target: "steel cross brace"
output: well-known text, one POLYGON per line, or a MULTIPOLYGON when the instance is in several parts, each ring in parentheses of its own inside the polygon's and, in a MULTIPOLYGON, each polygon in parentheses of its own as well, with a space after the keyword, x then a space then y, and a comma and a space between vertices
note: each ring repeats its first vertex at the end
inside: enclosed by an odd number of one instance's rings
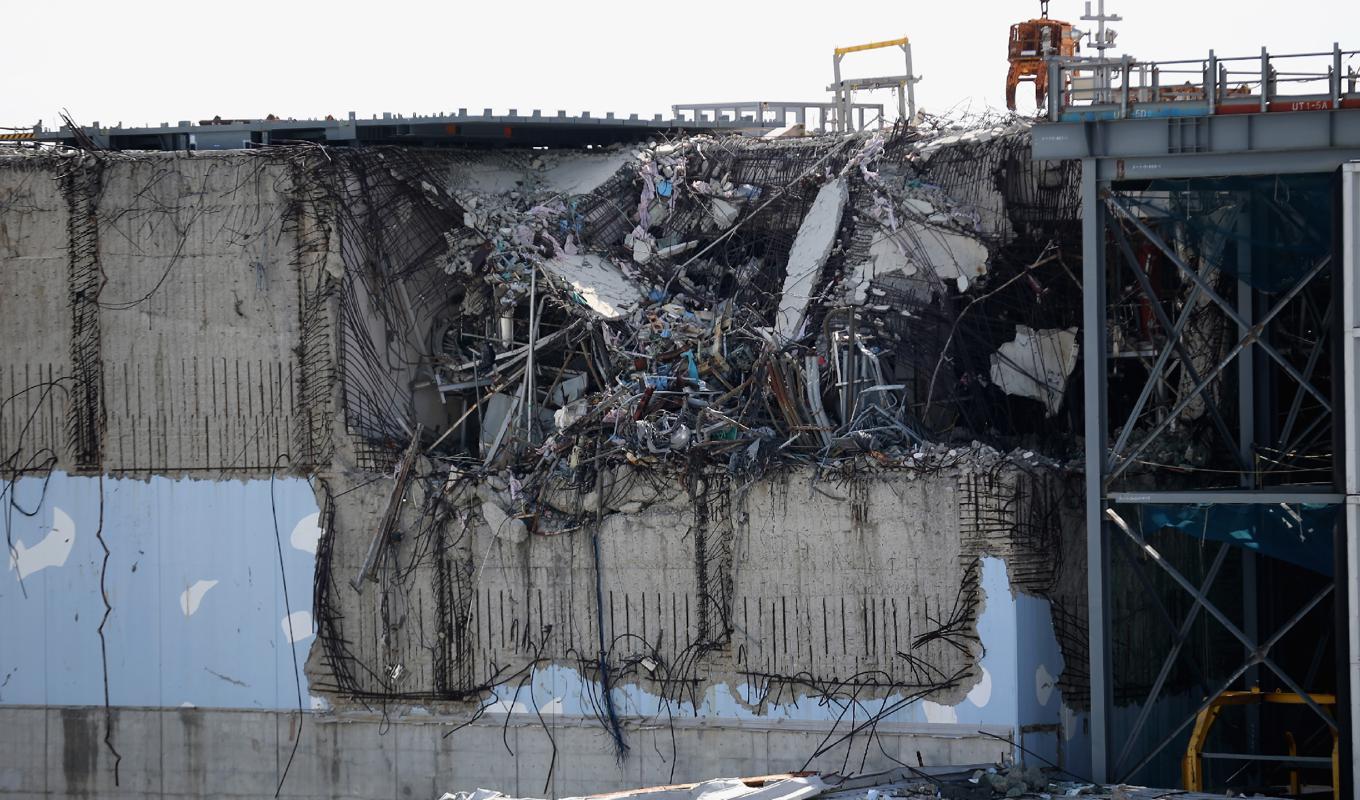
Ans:
MULTIPOLYGON (((1322 414, 1316 417, 1299 433, 1290 441, 1281 448, 1282 452, 1288 454, 1293 453, 1303 446, 1308 439, 1314 432, 1317 427, 1327 420, 1328 415, 1322 414)), ((1294 463, 1293 459, 1287 463, 1294 463)))
MULTIPOLYGON (((1264 345, 1258 339, 1260 331, 1276 317, 1310 281, 1328 265, 1331 259, 1330 255, 1323 258, 1263 316, 1261 320, 1245 334, 1229 352, 1154 428, 1145 439, 1114 468, 1106 478, 1106 486, 1134 463, 1134 459, 1146 449, 1178 416, 1237 356, 1253 342, 1264 345)), ((1120 457, 1119 452, 1110 452, 1111 462, 1120 457)))
POLYGON ((1271 669, 1290 690, 1300 695, 1304 702, 1334 730, 1337 726, 1336 721, 1311 699, 1310 695, 1297 685, 1268 655, 1270 648, 1332 590, 1334 584, 1330 582, 1264 645, 1259 645, 1240 629, 1197 588, 1177 570, 1164 560, 1159 552, 1144 540, 1112 509, 1106 509, 1106 516, 1139 546, 1144 549, 1162 569, 1230 632, 1246 649, 1250 655, 1246 667, 1258 662, 1271 669))
MULTIPOLYGON (((1298 392, 1292 400, 1289 414, 1280 437, 1282 444, 1288 441, 1302 407, 1303 392, 1298 392)), ((1326 333, 1324 333, 1313 347, 1303 373, 1306 379, 1311 380, 1314 372, 1319 361, 1326 342, 1326 333)), ((1323 332, 1330 330, 1335 306, 1334 300, 1329 299, 1320 327, 1323 332)))
MULTIPOLYGON (((1197 601, 1187 613, 1181 624, 1176 630, 1175 640, 1164 661, 1131 731, 1126 738, 1124 746, 1116 760, 1113 771, 1117 774, 1127 758, 1147 720, 1151 713, 1154 704, 1159 697, 1194 623, 1198 617, 1202 607, 1197 601)), ((1201 592, 1207 594, 1215 580, 1226 557, 1229 547, 1228 543, 1222 543, 1200 587, 1201 592)), ((1207 685, 1202 684, 1204 689, 1208 689, 1207 685)))
MULTIPOLYGON (((1128 542, 1121 538, 1113 540, 1118 542, 1120 551, 1128 562, 1143 588, 1146 595, 1155 605, 1163 621, 1174 634, 1180 630, 1181 623, 1176 620, 1167 608, 1158 591, 1144 570, 1135 558, 1136 552, 1128 542)), ((1204 692, 1208 692, 1210 687, 1207 677, 1207 673, 1193 653, 1189 651, 1186 655, 1190 667, 1193 669, 1199 689, 1204 692)), ((1198 615, 1198 608, 1191 608, 1191 614, 1198 615)), ((1207 585, 1201 588, 1207 594, 1209 586, 1207 585)))
MULTIPOLYGON (((1265 323, 1259 323, 1255 326, 1250 325, 1237 313, 1236 309, 1212 288, 1201 274, 1184 263, 1168 245, 1121 203, 1120 196, 1112 192, 1107 195, 1107 204, 1118 215, 1128 220, 1181 271, 1194 282, 1244 331, 1249 333, 1254 343, 1258 345, 1307 391, 1315 396, 1327 410, 1331 410, 1328 398, 1310 382, 1271 345, 1259 338, 1265 323)), ((1312 278, 1303 279, 1304 284, 1312 278)))
POLYGON ((1121 779, 1129 779, 1147 765, 1183 731, 1192 724, 1201 712, 1210 706, 1213 700, 1227 690, 1255 664, 1264 664, 1274 672, 1318 714, 1330 728, 1336 729, 1336 722, 1312 700, 1310 695, 1300 690, 1266 654, 1296 625, 1333 590, 1334 584, 1330 582, 1307 602, 1266 641, 1258 647, 1250 642, 1249 638, 1227 620, 1222 613, 1187 580, 1161 558, 1160 554, 1131 529, 1113 509, 1106 509, 1106 516, 1137 544, 1152 556, 1175 581, 1195 597, 1197 605, 1201 605, 1247 647, 1251 656, 1214 692, 1207 697, 1198 708, 1170 733, 1121 779))
MULTIPOLYGON (((1192 381, 1197 384, 1202 380, 1181 340, 1184 328, 1193 315, 1201 290, 1198 284, 1194 287, 1174 326, 1156 296, 1150 280, 1138 262, 1122 226, 1116 222, 1114 228, 1120 251, 1136 278, 1161 328, 1166 332, 1168 343, 1161 351, 1133 408, 1113 448, 1106 466, 1107 472, 1114 467, 1114 459, 1126 445, 1153 389, 1165 368, 1173 351, 1177 354, 1192 381)), ((1205 403, 1217 430, 1232 447, 1232 451, 1242 469, 1249 471, 1251 466, 1245 462, 1237 442, 1214 404, 1205 403)))

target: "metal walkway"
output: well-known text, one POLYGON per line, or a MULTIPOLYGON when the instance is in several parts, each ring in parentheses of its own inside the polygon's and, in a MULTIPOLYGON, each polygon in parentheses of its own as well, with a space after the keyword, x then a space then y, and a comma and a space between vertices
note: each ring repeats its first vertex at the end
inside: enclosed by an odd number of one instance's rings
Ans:
MULTIPOLYGON (((658 134, 677 135, 683 132, 764 132, 784 125, 764 115, 696 115, 666 119, 659 114, 647 119, 635 114, 620 118, 611 112, 601 117, 588 112, 570 116, 563 110, 548 115, 536 109, 526 115, 513 108, 501 115, 488 108, 477 114, 461 108, 455 113, 440 112, 432 115, 404 115, 387 113, 364 120, 352 112, 343 119, 259 119, 187 121, 150 127, 101 126, 98 122, 80 129, 98 146, 113 150, 225 150, 285 143, 310 142, 335 146, 392 144, 431 147, 580 147, 639 141, 658 134)), ((35 132, 30 138, 43 142, 75 144, 76 134, 64 125, 60 130, 35 132)))

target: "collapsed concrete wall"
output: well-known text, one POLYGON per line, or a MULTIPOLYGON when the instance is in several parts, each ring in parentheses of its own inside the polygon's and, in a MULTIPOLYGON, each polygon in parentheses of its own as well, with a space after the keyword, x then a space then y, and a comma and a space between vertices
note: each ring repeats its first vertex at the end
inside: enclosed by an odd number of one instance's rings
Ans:
MULTIPOLYGON (((1084 701, 1079 674, 1083 570, 1061 458, 1071 430, 1036 439, 1027 412, 1062 408, 1069 367, 1016 363, 1004 348, 1022 322, 1036 331, 1062 329, 1071 312, 1062 280, 1062 179, 1036 201, 1019 128, 994 153, 975 137, 954 145, 985 183, 957 178, 950 150, 907 138, 766 143, 708 140, 591 155, 280 149, 206 156, 77 154, 12 157, 0 162, 7 291, 0 297, 10 398, 0 411, 6 472, 38 479, 49 471, 263 481, 311 475, 315 531, 314 618, 305 685, 342 719, 376 709, 417 720, 432 712, 470 743, 466 785, 500 773, 481 756, 487 714, 568 724, 550 748, 631 757, 592 786, 628 785, 648 726, 700 719, 728 731, 794 719, 825 736, 801 760, 820 768, 889 763, 872 752, 879 731, 983 740, 959 726, 1012 731, 1039 724, 1057 733, 1044 751, 1071 758, 1084 701), (804 319, 774 337, 788 257, 819 187, 845 181, 844 216, 799 305, 804 319), (1043 383, 1026 398, 987 382, 995 360, 1043 383)), ((784 752, 753 758, 755 772, 799 767, 784 752)), ((81 499, 83 516, 99 511, 103 489, 81 499)), ((91 703, 88 688, 45 703, 91 703)), ((676 772, 683 735, 662 763, 676 772)), ((13 565, 21 564, 13 527, 6 527, 13 565)), ((288 645, 309 640, 285 628, 288 645)))
MULTIPOLYGON (((866 687, 909 691, 942 703, 955 704, 979 680, 976 616, 985 605, 979 563, 986 555, 1008 560, 1018 590, 1049 592, 1065 577, 1058 554, 1068 545, 1076 508, 1060 477, 990 456, 994 464, 980 466, 977 453, 959 452, 935 465, 826 479, 805 470, 768 477, 743 487, 724 474, 667 475, 620 468, 607 481, 598 535, 531 535, 508 511, 511 492, 503 479, 461 486, 451 493, 418 489, 410 493, 395 526, 406 533, 389 554, 396 566, 380 585, 352 590, 371 542, 346 532, 371 530, 380 524, 388 487, 334 486, 334 522, 328 531, 330 583, 319 587, 323 633, 312 681, 341 703, 388 697, 410 703, 482 698, 499 684, 556 662, 595 673, 601 625, 611 659, 655 694, 691 701, 711 684, 749 684, 754 698, 815 692, 857 675, 866 687), (335 674, 340 659, 370 666, 361 672, 335 674), (441 626, 439 620, 456 620, 457 641, 441 626), (327 637, 345 642, 326 653, 327 637), (597 608, 597 569, 604 604, 597 608)), ((1063 586, 1065 602, 1076 599, 1071 587, 1063 586)))
POLYGON ((1026 743, 1058 757, 1081 750, 1080 700, 1056 687, 1068 657, 1061 648, 1084 635, 1071 624, 1084 599, 1076 493, 1057 474, 980 452, 938 453, 935 466, 828 478, 804 470, 763 478, 744 488, 720 474, 696 476, 645 474, 626 467, 607 480, 598 532, 534 535, 505 510, 512 492, 504 479, 460 487, 437 512, 424 491, 411 491, 396 527, 406 533, 389 554, 393 566, 378 583, 352 591, 369 543, 343 533, 377 527, 386 502, 378 493, 337 483, 334 523, 321 550, 331 574, 317 594, 318 640, 308 667, 311 686, 341 706, 435 707, 470 715, 457 701, 476 703, 471 720, 484 713, 593 719, 625 749, 638 746, 626 731, 634 724, 670 725, 688 717, 718 726, 783 719, 818 721, 843 732, 808 752, 799 767, 860 755, 874 734, 855 730, 869 719, 888 724, 1052 725, 1049 738, 1026 743), (1020 596, 1043 605, 1028 616, 1015 604, 1020 596))

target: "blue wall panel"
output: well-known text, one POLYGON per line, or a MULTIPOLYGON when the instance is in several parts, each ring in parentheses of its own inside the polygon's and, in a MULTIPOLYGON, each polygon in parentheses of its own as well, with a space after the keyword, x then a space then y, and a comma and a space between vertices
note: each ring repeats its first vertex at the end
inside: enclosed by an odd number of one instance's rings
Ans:
POLYGON ((310 704, 301 668, 312 640, 311 595, 315 556, 317 506, 308 482, 295 477, 241 482, 156 478, 145 480, 77 477, 55 472, 50 479, 23 478, 5 493, 6 568, 0 574, 0 704, 85 705, 104 703, 98 627, 105 611, 99 592, 103 551, 95 535, 101 526, 110 554, 105 585, 112 611, 105 626, 110 702, 116 705, 285 709, 297 706, 297 680, 302 680, 303 702, 310 704), (276 509, 289 602, 286 608, 272 507, 276 509), (291 638, 288 632, 288 607, 293 613, 291 638), (298 677, 294 675, 293 651, 297 655, 298 677))

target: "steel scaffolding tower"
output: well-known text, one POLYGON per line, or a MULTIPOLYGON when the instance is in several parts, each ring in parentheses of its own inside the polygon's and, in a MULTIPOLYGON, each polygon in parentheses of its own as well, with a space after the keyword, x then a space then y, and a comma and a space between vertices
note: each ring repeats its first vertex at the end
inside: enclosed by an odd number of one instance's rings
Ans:
MULTIPOLYGON (((1082 160, 1084 327, 1082 358, 1086 404, 1086 487, 1093 778, 1139 781, 1150 765, 1164 765, 1202 711, 1227 691, 1265 682, 1297 695, 1319 730, 1339 730, 1346 781, 1360 753, 1352 739, 1360 648, 1357 591, 1360 471, 1355 421, 1357 318, 1357 167, 1342 165, 1360 158, 1360 112, 1337 103, 1312 111, 1152 118, 1092 115, 1050 108, 1052 123, 1035 128, 1034 157, 1082 160), (1130 668, 1128 614, 1134 594, 1146 612, 1137 623, 1159 629, 1147 638, 1167 647, 1130 668), (1315 632, 1335 607, 1335 645, 1320 642, 1311 661, 1280 645, 1305 626, 1315 632), (1314 701, 1315 681, 1331 680, 1320 666, 1330 646, 1337 650, 1338 718, 1314 701), (1174 529, 1197 548, 1184 557, 1174 529), (1115 634, 1125 643, 1124 658, 1115 659, 1115 634), (1182 448, 1163 460, 1152 451, 1169 452, 1169 441, 1182 448)), ((1262 745, 1258 710, 1241 734, 1250 746, 1262 745)), ((1287 757, 1260 754, 1252 762, 1287 761, 1287 757)))

